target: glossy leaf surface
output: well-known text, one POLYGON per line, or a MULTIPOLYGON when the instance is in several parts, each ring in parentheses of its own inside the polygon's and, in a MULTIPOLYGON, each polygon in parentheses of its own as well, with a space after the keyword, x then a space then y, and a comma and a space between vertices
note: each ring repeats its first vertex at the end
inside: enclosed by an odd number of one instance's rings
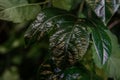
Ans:
MULTIPOLYGON (((84 22, 78 23, 80 24, 76 24, 73 22, 68 21, 64 21, 56 26, 58 26, 58 28, 50 38, 50 48, 53 54, 52 53, 52 58, 55 63, 56 67, 60 69, 61 70, 69 66, 73 65, 77 62, 82 59, 86 52, 89 45, 89 35, 86 31, 85 27, 81 24, 84 22)), ((67 16, 66 18, 68 19, 67 16)))
POLYGON ((95 48, 98 56, 102 64, 106 64, 105 63, 108 59, 111 53, 111 41, 109 37, 106 32, 102 29, 98 28, 100 29, 94 28, 92 28, 92 37, 95 48))
POLYGON ((75 56, 72 58, 76 59, 79 59, 83 57, 83 56, 87 50, 89 43, 89 36, 87 32, 86 31, 85 26, 82 25, 83 22, 78 23, 80 24, 76 24, 73 22, 67 21, 63 21, 63 23, 56 25, 58 26, 58 30, 56 30, 54 34, 50 37, 50 46, 54 54, 58 56, 62 54, 64 54, 64 56, 69 55, 75 56))

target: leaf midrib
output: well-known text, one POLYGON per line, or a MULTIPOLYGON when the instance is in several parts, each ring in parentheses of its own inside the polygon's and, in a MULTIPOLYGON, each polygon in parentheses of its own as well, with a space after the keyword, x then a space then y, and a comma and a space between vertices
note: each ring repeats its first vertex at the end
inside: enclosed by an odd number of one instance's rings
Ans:
POLYGON ((0 12, 3 12, 8 10, 17 8, 21 7, 32 6, 44 4, 46 4, 48 1, 45 2, 35 3, 28 4, 30 3, 20 4, 17 5, 19 6, 13 6, 9 8, 2 10, 0 12))
POLYGON ((70 35, 68 37, 67 41, 66 39, 65 42, 66 46, 65 47, 65 51, 67 52, 68 45, 70 41, 70 39, 73 33, 76 26, 75 27, 75 23, 74 25, 70 32, 69 31, 70 35))
MULTIPOLYGON (((104 46, 103 39, 102 39, 101 35, 98 29, 97 29, 97 25, 95 23, 91 21, 97 30, 98 32, 98 35, 99 35, 101 43, 102 42, 102 44, 101 45, 104 46)), ((105 57, 103 56, 104 55, 104 48, 102 48, 102 60, 101 60, 103 65, 103 57, 105 57)), ((97 51, 97 53, 100 56, 99 52, 97 51)), ((95 48, 98 50, 95 45, 95 48)), ((93 44, 96 45, 96 44, 93 44)), ((101 59, 101 58, 100 59, 101 59)))

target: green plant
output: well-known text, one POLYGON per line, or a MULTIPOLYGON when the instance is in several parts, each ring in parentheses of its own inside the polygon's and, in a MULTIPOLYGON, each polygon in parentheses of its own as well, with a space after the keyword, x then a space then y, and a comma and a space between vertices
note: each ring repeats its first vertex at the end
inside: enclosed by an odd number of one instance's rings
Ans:
MULTIPOLYGON (((7 7, 3 7, 2 11, 0 11, 0 15, 4 15, 0 17, 0 19, 16 22, 15 23, 33 19, 38 14, 37 19, 32 23, 28 29, 25 34, 25 40, 28 45, 32 45, 31 44, 36 42, 36 43, 45 38, 49 39, 49 45, 48 54, 46 54, 38 72, 38 74, 40 74, 38 79, 43 80, 52 80, 56 79, 67 80, 105 80, 109 77, 111 77, 117 80, 119 80, 120 78, 120 73, 119 68, 120 66, 118 62, 120 61, 119 54, 120 50, 119 45, 116 38, 110 31, 108 28, 113 15, 115 15, 115 12, 119 9, 120 1, 114 0, 77 0, 47 0, 43 2, 37 3, 33 3, 29 4, 24 0, 21 1, 20 3, 19 0, 17 6, 11 4, 16 7, 14 7, 6 9, 3 9, 7 7), (40 13, 38 15, 39 9, 40 13), (13 12, 17 12, 13 14, 13 12), (112 46, 114 45, 115 47, 112 46)), ((6 2, 1 0, 0 3, 1 4, 9 4, 10 1, 6 2)), ((8 7, 12 7, 10 6, 8 5, 8 7)))

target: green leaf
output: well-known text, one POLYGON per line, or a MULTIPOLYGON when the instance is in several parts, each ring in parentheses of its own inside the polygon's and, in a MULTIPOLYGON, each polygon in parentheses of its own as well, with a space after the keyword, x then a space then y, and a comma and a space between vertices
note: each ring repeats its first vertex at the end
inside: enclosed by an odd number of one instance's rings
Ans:
POLYGON ((89 45, 89 34, 88 34, 84 25, 81 24, 84 22, 79 22, 81 23, 77 24, 73 21, 72 21, 74 17, 66 16, 64 16, 64 21, 61 23, 59 23, 56 25, 57 27, 54 32, 53 35, 50 36, 50 48, 52 51, 52 56, 53 60, 57 66, 58 68, 63 69, 63 68, 68 66, 73 65, 79 60, 81 60, 86 52, 89 45), (70 19, 71 17, 71 21, 70 19))
POLYGON ((95 64, 98 68, 103 68, 103 65, 102 65, 98 55, 97 55, 96 51, 94 47, 94 45, 92 45, 91 48, 92 52, 92 56, 95 64))
POLYGON ((92 29, 92 37, 95 49, 98 56, 102 64, 106 64, 105 63, 108 59, 111 53, 111 41, 109 37, 105 31, 101 28, 97 28, 95 27, 90 29, 92 29))
POLYGON ((38 14, 38 15, 36 19, 30 26, 27 30, 25 34, 25 39, 27 44, 32 43, 37 40, 41 40, 39 39, 43 37, 41 36, 43 36, 47 33, 45 32, 50 32, 50 29, 51 31, 55 23, 56 20, 57 22, 57 18, 55 21, 52 20, 58 17, 61 17, 62 15, 66 15, 66 12, 55 8, 47 8, 43 10, 38 14))
POLYGON ((117 37, 114 35, 109 31, 106 32, 109 34, 109 35, 111 39, 112 45, 113 46, 112 49, 112 53, 109 59, 108 60, 105 70, 106 73, 107 71, 108 76, 114 78, 115 80, 119 80, 120 78, 120 45, 118 44, 117 37))
POLYGON ((120 66, 120 56, 118 57, 114 57, 114 54, 113 57, 112 55, 108 61, 106 71, 108 72, 108 76, 114 78, 115 80, 119 80, 120 78, 120 68, 119 70, 120 66))
MULTIPOLYGON (((76 17, 72 15, 65 11, 60 10, 55 8, 47 8, 49 9, 44 9, 38 16, 37 18, 30 27, 27 31, 25 35, 25 37, 29 39, 31 41, 32 39, 32 41, 41 39, 45 34, 49 34, 50 36, 50 48, 52 51, 54 53, 50 55, 53 57, 54 57, 54 60, 53 60, 57 66, 57 67, 61 69, 61 65, 66 59, 71 63, 73 65, 75 61, 74 60, 81 58, 85 53, 87 50, 89 43, 89 36, 87 32, 85 27, 86 27, 83 23, 84 20, 78 24, 76 22, 76 17), (58 59, 56 61, 55 59, 55 57, 56 58, 58 59), (61 59, 61 55, 63 55, 62 58, 61 59), (56 62, 59 60, 59 63, 56 62), (56 57, 57 55, 59 57, 56 57), (63 60, 63 56, 65 59, 64 58, 63 60), (65 54, 63 53, 67 53, 65 54), (68 53, 68 56, 67 54, 68 53), (69 57, 67 58, 66 57, 69 57)), ((69 66, 67 65, 62 65, 63 66, 69 66)))
POLYGON ((26 1, 28 0, 0 0, 0 19, 2 20, 13 21, 15 23, 19 23, 29 20, 34 19, 38 13, 39 11, 40 13, 40 6, 37 4, 30 4, 26 1))
MULTIPOLYGON (((72 21, 64 21, 56 26, 58 26, 58 29, 54 31, 56 32, 50 37, 50 46, 54 54, 54 55, 58 56, 62 55, 61 54, 65 56, 67 55, 68 56, 68 60, 72 54, 73 59, 77 59, 77 60, 81 59, 86 52, 89 44, 89 34, 88 34, 84 25, 81 24, 84 22, 79 22, 81 23, 77 24, 72 21)), ((66 15, 65 18, 67 18, 66 15)), ((70 20, 70 17, 69 18, 70 20)), ((74 60, 73 61, 74 63, 74 60)))
POLYGON ((75 0, 52 0, 52 3, 54 7, 62 9, 69 11, 72 7, 73 1, 75 0))

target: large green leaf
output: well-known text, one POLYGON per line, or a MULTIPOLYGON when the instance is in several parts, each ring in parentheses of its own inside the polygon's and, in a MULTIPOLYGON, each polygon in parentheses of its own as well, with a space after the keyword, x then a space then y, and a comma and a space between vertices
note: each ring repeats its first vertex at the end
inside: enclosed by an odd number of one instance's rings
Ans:
MULTIPOLYGON (((73 22, 68 21, 64 21, 56 26, 58 26, 58 28, 55 32, 50 38, 50 46, 55 56, 58 56, 63 55, 68 57, 68 59, 71 57, 73 57, 73 59, 81 59, 87 50, 89 43, 89 36, 86 30, 84 25, 82 25, 83 22, 78 23, 80 24, 76 24, 72 21, 73 22)), ((74 63, 74 60, 73 61, 74 63)))
POLYGON ((111 41, 109 37, 105 31, 101 28, 97 28, 95 27, 90 29, 92 29, 92 37, 96 52, 102 64, 106 64, 105 63, 108 59, 111 53, 111 41))
POLYGON ((51 48, 53 55, 52 53, 52 58, 56 65, 59 69, 62 69, 68 66, 73 65, 79 60, 81 60, 86 52, 89 44, 89 36, 86 30, 84 25, 81 24, 84 22, 79 22, 81 23, 77 24, 74 22, 69 20, 68 22, 67 19, 69 19, 71 18, 69 16, 68 18, 66 16, 63 18, 67 18, 64 22, 63 20, 63 22, 59 24, 59 23, 56 25, 58 28, 50 38, 50 50, 51 48))
POLYGON ((87 32, 86 33, 85 25, 82 24, 85 22, 81 22, 78 24, 76 24, 76 17, 74 17, 74 16, 70 14, 65 12, 66 11, 62 11, 58 9, 53 8, 49 8, 44 10, 39 14, 37 18, 30 27, 27 31, 25 35, 26 38, 29 39, 27 42, 31 41, 38 40, 47 33, 49 33, 50 36, 51 34, 50 41, 50 46, 53 53, 53 56, 59 55, 58 56, 62 54, 62 55, 66 56, 67 55, 63 53, 69 53, 69 55, 67 56, 75 55, 74 58, 78 58, 77 59, 84 55, 84 54, 87 50, 87 48, 89 44, 89 36, 87 32))
POLYGON ((112 49, 112 53, 109 59, 108 60, 105 70, 107 72, 108 76, 114 78, 115 80, 119 80, 120 78, 120 45, 118 44, 117 37, 114 35, 109 31, 106 32, 109 34, 109 35, 111 39, 112 45, 113 46, 112 49))
POLYGON ((50 49, 52 50, 53 54, 49 55, 52 57, 53 62, 57 68, 58 69, 62 70, 67 67, 73 65, 77 59, 81 58, 85 53, 87 50, 89 43, 89 36, 87 32, 85 27, 87 27, 82 23, 84 23, 84 19, 83 21, 79 21, 79 23, 76 22, 76 17, 72 15, 65 11, 60 10, 55 8, 47 8, 49 9, 44 9, 38 16, 37 18, 30 27, 27 31, 25 35, 26 38, 33 40, 37 40, 42 39, 40 38, 46 34, 49 34, 50 36, 50 49))
POLYGON ((23 21, 34 19, 35 17, 38 13, 39 11, 40 13, 40 6, 37 4, 30 4, 26 1, 28 0, 0 0, 0 19, 10 21, 12 21, 16 23, 25 22, 23 21))

